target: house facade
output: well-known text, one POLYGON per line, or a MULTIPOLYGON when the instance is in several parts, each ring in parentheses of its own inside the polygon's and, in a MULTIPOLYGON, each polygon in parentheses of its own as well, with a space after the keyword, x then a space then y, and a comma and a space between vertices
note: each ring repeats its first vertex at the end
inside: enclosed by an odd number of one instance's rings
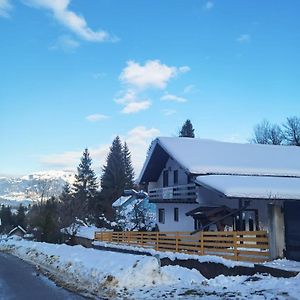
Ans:
POLYGON ((248 231, 265 230, 269 232, 272 257, 281 257, 287 253, 290 258, 300 258, 300 233, 295 232, 293 225, 296 221, 300 227, 300 221, 294 215, 295 210, 300 213, 300 158, 300 147, 228 143, 208 140, 172 137, 166 138, 156 138, 153 143, 139 178, 139 183, 147 186, 150 202, 156 203, 157 225, 160 231, 186 231, 195 232, 203 230, 233 230, 248 231))

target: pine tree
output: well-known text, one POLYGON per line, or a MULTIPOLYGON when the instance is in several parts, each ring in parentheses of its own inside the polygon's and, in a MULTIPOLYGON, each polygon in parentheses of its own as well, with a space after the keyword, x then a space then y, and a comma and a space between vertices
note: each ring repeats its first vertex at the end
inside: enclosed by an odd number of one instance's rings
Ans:
POLYGON ((25 229, 26 225, 25 220, 25 207, 21 204, 18 209, 17 214, 15 218, 16 222, 15 220, 16 226, 20 226, 25 229))
POLYGON ((179 133, 179 137, 188 137, 193 138, 195 137, 194 130, 193 126, 190 120, 188 118, 185 123, 183 125, 179 133))
POLYGON ((133 187, 134 181, 134 170, 132 164, 131 158, 131 154, 128 147, 126 142, 125 141, 123 148, 124 169, 125 173, 125 185, 124 189, 130 189, 133 187))
POLYGON ((74 195, 74 200, 79 201, 82 207, 81 214, 80 218, 86 213, 92 213, 93 202, 97 194, 97 187, 98 189, 97 179, 94 171, 91 167, 92 163, 88 149, 85 149, 82 156, 81 161, 77 169, 77 174, 75 175, 74 192, 73 197, 74 195))
POLYGON ((103 172, 101 178, 101 186, 102 188, 100 197, 102 202, 102 207, 107 218, 113 218, 113 211, 111 206, 113 202, 122 195, 125 186, 126 180, 125 175, 124 158, 123 149, 120 138, 117 136, 114 140, 111 147, 110 146, 110 151, 107 157, 106 164, 103 168, 103 172))

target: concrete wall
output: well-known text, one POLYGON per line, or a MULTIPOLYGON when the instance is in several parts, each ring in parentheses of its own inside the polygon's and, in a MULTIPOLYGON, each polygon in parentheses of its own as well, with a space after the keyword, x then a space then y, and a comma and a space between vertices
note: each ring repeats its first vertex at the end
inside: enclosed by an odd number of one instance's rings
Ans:
POLYGON ((269 232, 269 239, 270 251, 272 259, 280 258, 284 257, 285 241, 284 215, 281 203, 272 203, 268 204, 268 210, 269 232))

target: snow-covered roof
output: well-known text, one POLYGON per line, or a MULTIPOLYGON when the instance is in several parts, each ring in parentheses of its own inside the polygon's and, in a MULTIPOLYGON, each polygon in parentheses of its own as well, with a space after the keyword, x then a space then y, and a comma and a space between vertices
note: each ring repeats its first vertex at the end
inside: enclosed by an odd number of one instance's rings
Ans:
POLYGON ((132 198, 132 195, 128 196, 122 196, 119 198, 114 202, 113 201, 112 207, 119 207, 123 205, 131 198, 132 198))
POLYGON ((152 179, 150 173, 160 173, 155 165, 163 166, 169 156, 177 161, 182 168, 189 173, 198 175, 221 174, 249 175, 274 176, 281 176, 300 177, 300 147, 292 146, 282 146, 254 144, 240 144, 203 139, 176 137, 159 137, 154 141, 139 178, 139 182, 147 182, 147 179, 152 179))
POLYGON ((26 230, 22 227, 20 226, 18 226, 14 228, 7 234, 10 235, 14 232, 19 229, 21 231, 25 234, 26 234, 26 230))
POLYGON ((263 199, 293 200, 300 200, 300 178, 255 176, 246 176, 224 175, 210 175, 206 176, 198 176, 196 179, 196 183, 220 193, 230 198, 240 198, 263 199))

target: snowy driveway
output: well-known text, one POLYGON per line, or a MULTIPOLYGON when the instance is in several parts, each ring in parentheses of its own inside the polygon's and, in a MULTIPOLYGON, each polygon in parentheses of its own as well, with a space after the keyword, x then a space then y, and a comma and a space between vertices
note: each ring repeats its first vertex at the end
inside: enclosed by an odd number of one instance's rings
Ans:
POLYGON ((13 256, 0 252, 0 300, 8 300, 41 299, 45 300, 64 299, 84 299, 81 297, 73 294, 57 286, 42 275, 38 275, 34 267, 13 256))

